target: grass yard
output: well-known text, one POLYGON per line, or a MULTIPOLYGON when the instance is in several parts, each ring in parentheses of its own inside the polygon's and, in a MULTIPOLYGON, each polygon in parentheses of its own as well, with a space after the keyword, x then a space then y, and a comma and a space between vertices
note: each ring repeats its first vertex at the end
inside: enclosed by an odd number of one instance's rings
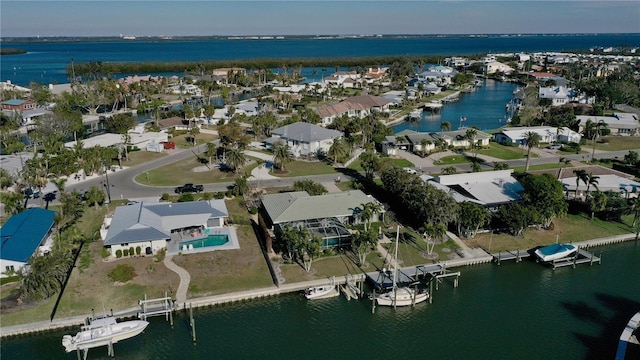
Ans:
MULTIPOLYGON (((402 168, 407 167, 412 168, 416 166, 409 160, 403 158, 399 158, 381 157, 381 164, 390 163, 402 168)), ((362 167, 360 159, 357 159, 346 168, 348 168, 360 172, 365 170, 362 167)))
POLYGON ((448 155, 450 156, 445 156, 434 162, 435 165, 449 165, 458 164, 471 163, 471 158, 468 157, 464 155, 448 155))
POLYGON ((279 266, 286 283, 290 283, 314 280, 326 278, 333 276, 337 277, 352 274, 360 273, 356 265, 345 255, 340 254, 331 256, 321 257, 313 261, 309 272, 306 272, 302 265, 296 264, 283 264, 279 266))
POLYGON ((191 274, 191 281, 187 297, 207 296, 251 289, 268 287, 273 284, 268 268, 257 239, 250 222, 250 215, 241 203, 241 197, 226 201, 230 216, 236 228, 240 249, 234 250, 215 251, 204 253, 174 256, 173 261, 191 274))
POLYGON ((309 162, 305 161, 294 161, 285 165, 285 171, 282 172, 272 171, 272 175, 280 177, 287 177, 308 176, 312 175, 333 174, 338 172, 332 166, 320 161, 309 162))
MULTIPOLYGON (((572 165, 567 166, 567 165, 556 163, 552 163, 550 164, 546 164, 530 165, 529 167, 529 171, 542 170, 555 169, 563 167, 572 167, 572 165)), ((524 172, 525 170, 525 166, 520 166, 518 167, 514 167, 514 172, 524 172)))
MULTIPOLYGON (((169 141, 176 143, 176 148, 181 149, 193 148, 194 147, 191 142, 187 142, 186 138, 192 136, 187 134, 177 136, 169 138, 169 141)), ((218 135, 210 134, 200 133, 195 136, 197 145, 201 145, 212 141, 218 139, 218 135)))
MULTIPOLYGON (((607 136, 600 139, 608 141, 605 143, 596 142, 596 149, 601 150, 608 151, 629 150, 633 150, 640 149, 640 141, 638 137, 624 136, 607 136)), ((590 140, 582 148, 591 152, 592 145, 590 140)))
POLYGON ((631 216, 626 216, 622 218, 626 223, 610 222, 603 221, 597 218, 591 221, 586 214, 570 214, 562 218, 553 220, 554 230, 541 230, 529 229, 525 231, 523 237, 515 237, 508 234, 479 234, 473 239, 468 239, 464 241, 472 247, 481 247, 491 253, 509 250, 523 250, 554 243, 558 237, 559 242, 568 243, 576 242, 604 237, 619 235, 633 232, 633 230, 629 225, 631 222, 631 216))
POLYGON ((122 165, 126 167, 130 167, 138 165, 161 158, 167 156, 167 153, 160 153, 145 151, 138 151, 134 152, 129 152, 129 161, 122 161, 122 165))
MULTIPOLYGON (((492 142, 489 143, 489 148, 484 148, 479 150, 478 154, 489 156, 505 160, 511 160, 524 158, 526 154, 526 151, 519 147, 507 146, 492 142)), ((532 157, 536 155, 532 153, 532 157)))
POLYGON ((201 184, 227 182, 233 182, 238 177, 246 173, 250 173, 254 167, 258 166, 258 162, 251 157, 247 157, 247 164, 235 173, 228 171, 222 171, 217 168, 211 170, 199 171, 193 171, 196 169, 202 169, 203 165, 195 157, 183 160, 154 169, 139 175, 134 179, 141 184, 156 186, 177 186, 186 183, 192 183, 201 184))

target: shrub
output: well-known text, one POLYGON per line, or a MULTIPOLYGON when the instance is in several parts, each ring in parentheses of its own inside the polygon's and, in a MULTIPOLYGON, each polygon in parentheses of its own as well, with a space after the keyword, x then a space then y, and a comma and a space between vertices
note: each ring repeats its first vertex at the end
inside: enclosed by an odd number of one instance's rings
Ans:
POLYGON ((129 256, 129 251, 128 249, 124 249, 123 251, 123 255, 126 257, 129 256))
POLYGON ((133 266, 126 264, 117 265, 107 276, 111 281, 125 283, 133 279, 137 275, 133 266))
POLYGON ((141 252, 142 250, 140 246, 137 246, 135 249, 136 255, 141 255, 141 252))
POLYGON ((223 199, 225 195, 224 192, 217 192, 214 194, 214 198, 217 199, 223 199))
POLYGON ((135 248, 131 247, 129 249, 129 255, 132 256, 134 255, 134 249, 135 248))
POLYGON ((226 191, 224 195, 229 198, 233 197, 233 193, 230 191, 226 191))
POLYGON ((170 196, 168 193, 163 193, 160 199, 163 201, 165 201, 169 200, 170 196))
POLYGON ((203 196, 203 200, 211 200, 213 197, 214 196, 210 193, 204 193, 203 196))
POLYGON ((116 249, 116 256, 117 258, 121 258, 123 255, 123 254, 122 250, 118 249, 117 251, 116 249))
POLYGON ((194 195, 190 193, 186 193, 181 195, 180 196, 177 201, 180 202, 189 202, 194 201, 194 195))
POLYGON ((256 214, 258 213, 258 208, 256 207, 252 207, 249 211, 250 213, 255 215, 256 214))
POLYGON ((110 256, 110 251, 106 248, 102 247, 101 250, 101 254, 102 258, 106 258, 110 256))

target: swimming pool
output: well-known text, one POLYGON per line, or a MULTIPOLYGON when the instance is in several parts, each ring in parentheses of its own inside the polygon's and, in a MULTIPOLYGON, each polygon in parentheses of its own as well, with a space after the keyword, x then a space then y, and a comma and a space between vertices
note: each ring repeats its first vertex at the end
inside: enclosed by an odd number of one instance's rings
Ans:
POLYGON ((228 243, 229 239, 227 234, 211 234, 205 238, 187 241, 179 243, 181 249, 185 247, 185 245, 188 249, 191 244, 193 248, 197 248, 212 247, 219 246, 228 243))

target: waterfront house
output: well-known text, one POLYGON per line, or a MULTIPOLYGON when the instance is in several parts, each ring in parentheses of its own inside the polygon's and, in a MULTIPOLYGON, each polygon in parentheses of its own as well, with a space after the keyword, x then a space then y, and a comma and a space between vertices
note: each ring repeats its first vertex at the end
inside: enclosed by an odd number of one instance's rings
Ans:
POLYGON ((43 107, 37 106, 37 104, 29 100, 17 99, 11 99, 1 103, 3 113, 9 117, 19 119, 19 126, 26 126, 28 130, 32 130, 29 126, 35 126, 36 119, 41 118, 46 115, 52 114, 50 113, 52 112, 43 107))
POLYGON ((492 171, 446 175, 441 175, 427 181, 434 182, 430 184, 446 191, 458 202, 469 201, 479 204, 494 211, 500 206, 522 199, 521 193, 524 190, 522 186, 513 176, 513 169, 507 170, 492 171))
POLYGON ((237 67, 233 67, 231 68, 217 68, 212 70, 212 75, 215 76, 223 78, 227 78, 229 74, 237 74, 246 75, 246 69, 244 68, 237 67))
POLYGON ((532 132, 537 133, 541 138, 540 142, 545 143, 561 142, 566 143, 580 143, 582 135, 566 127, 558 128, 547 126, 533 126, 531 127, 507 127, 493 134, 494 139, 501 144, 509 144, 524 145, 524 141, 527 133, 532 132))
MULTIPOLYGON (((598 181, 597 186, 590 186, 588 191, 593 192, 599 191, 604 192, 608 191, 618 192, 626 199, 639 197, 640 191, 640 183, 630 178, 625 177, 612 173, 604 174, 596 175, 598 181)), ((569 193, 573 193, 577 197, 581 197, 586 196, 587 186, 579 180, 577 188, 576 185, 577 176, 570 177, 562 178, 561 181, 565 190, 569 193)))
MULTIPOLYGON (((466 129, 461 129, 452 131, 440 132, 419 132, 412 130, 406 129, 393 136, 388 136, 384 138, 381 145, 383 153, 390 155, 395 154, 395 149, 400 149, 415 152, 427 152, 435 149, 435 145, 439 140, 443 140, 448 147, 461 148, 467 148, 471 145, 469 140, 466 136, 466 129)), ((483 147, 488 145, 492 136, 490 134, 477 130, 476 135, 476 144, 483 147)))
POLYGON ((265 146, 271 147, 278 142, 282 142, 288 145, 293 155, 297 157, 303 155, 315 155, 321 152, 326 153, 336 139, 343 137, 343 133, 339 131, 325 128, 317 125, 303 122, 297 122, 272 130, 272 137, 265 140, 265 146))
POLYGON ((228 211, 224 200, 209 200, 174 203, 153 203, 141 202, 117 207, 112 217, 106 217, 100 232, 104 246, 109 252, 112 258, 117 257, 118 249, 120 252, 129 251, 133 248, 137 255, 152 255, 163 249, 171 253, 179 251, 181 242, 206 238, 212 234, 226 234, 230 237, 235 235, 234 229, 224 226, 228 215, 228 211))
POLYGON ((514 70, 513 68, 505 64, 495 61, 490 61, 486 63, 485 64, 483 69, 486 74, 493 74, 497 72, 503 73, 506 74, 510 74, 515 71, 514 70))
POLYGON ((360 75, 355 71, 338 71, 324 78, 323 82, 327 85, 331 84, 335 86, 342 86, 345 88, 351 88, 358 87, 360 80, 360 75))
POLYGON ((551 102, 551 106, 561 106, 569 103, 573 98, 573 90, 567 88, 563 86, 555 86, 551 87, 539 87, 538 92, 539 99, 549 99, 551 102))
MULTIPOLYGON (((323 248, 337 247, 350 244, 350 231, 344 226, 359 224, 363 222, 359 215, 363 205, 372 202, 382 206, 375 198, 358 190, 311 196, 305 191, 301 191, 262 195, 261 201, 260 221, 269 238, 274 238, 277 228, 289 226, 306 228, 311 234, 321 238, 323 248)), ((382 213, 373 215, 369 221, 378 221, 383 218, 384 209, 382 213)))
POLYGON ((37 208, 32 208, 12 216, 7 221, 0 229, 0 268, 2 272, 0 277, 7 277, 16 273, 26 265, 29 258, 35 255, 44 255, 51 251, 53 243, 54 211, 37 208))
POLYGON ((347 98, 340 102, 319 107, 314 110, 320 117, 324 127, 332 123, 334 119, 346 114, 351 117, 356 117, 363 118, 374 112, 388 112, 391 101, 381 97, 370 95, 360 95, 347 98))
POLYGON ((640 123, 638 120, 638 115, 631 113, 614 113, 613 116, 601 116, 583 115, 575 116, 579 123, 579 130, 583 131, 588 120, 594 123, 602 122, 606 124, 608 129, 611 131, 611 135, 630 136, 640 136, 640 123))

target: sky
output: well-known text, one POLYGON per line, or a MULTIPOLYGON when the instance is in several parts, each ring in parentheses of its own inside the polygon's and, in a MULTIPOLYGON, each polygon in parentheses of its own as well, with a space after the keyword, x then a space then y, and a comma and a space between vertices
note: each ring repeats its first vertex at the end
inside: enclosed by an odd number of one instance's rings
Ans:
POLYGON ((218 1, 214 0, 186 1, 137 0, 131 1, 58 1, 1 0, 0 5, 0 37, 63 36, 178 36, 249 35, 326 35, 349 34, 363 35, 386 34, 517 34, 540 33, 640 33, 640 1, 559 0, 551 1, 534 0, 524 1, 519 0, 499 1, 470 0, 360 1, 297 0, 281 1, 218 1))

